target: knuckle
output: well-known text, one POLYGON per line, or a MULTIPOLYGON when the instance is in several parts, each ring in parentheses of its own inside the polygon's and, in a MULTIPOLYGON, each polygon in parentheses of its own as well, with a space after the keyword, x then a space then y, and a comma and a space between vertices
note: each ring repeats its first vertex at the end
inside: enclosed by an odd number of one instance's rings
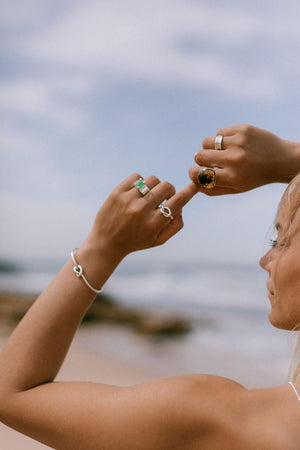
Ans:
POLYGON ((198 165, 204 165, 208 164, 211 160, 212 157, 211 154, 210 150, 202 150, 200 153, 199 151, 196 157, 195 155, 195 161, 196 161, 198 165))
POLYGON ((209 197, 212 197, 216 195, 214 191, 214 189, 206 189, 201 187, 201 191, 200 189, 201 195, 203 194, 209 197))
POLYGON ((132 203, 128 206, 127 211, 128 216, 135 218, 136 217, 140 215, 141 213, 142 207, 141 209, 140 203, 135 202, 133 203, 132 203))
POLYGON ((170 193, 174 195, 175 193, 175 188, 171 183, 167 181, 163 181, 162 183, 161 181, 162 188, 170 193))
POLYGON ((174 186, 172 185, 170 185, 170 192, 171 196, 174 196, 176 194, 176 190, 174 186))
POLYGON ((160 183, 162 188, 164 189, 168 189, 170 187, 170 183, 167 181, 163 181, 160 183))
POLYGON ((146 193, 148 194, 143 197, 143 198, 145 202, 145 203, 149 203, 152 202, 153 198, 153 194, 151 190, 149 191, 151 192, 146 193))
POLYGON ((234 152, 229 156, 231 165, 235 167, 237 166, 239 167, 244 165, 246 161, 246 152, 240 149, 239 150, 239 151, 234 152))
POLYGON ((176 198, 176 203, 177 209, 182 209, 182 205, 184 204, 185 197, 184 193, 179 193, 176 198))
POLYGON ((240 132, 248 139, 252 132, 252 130, 255 128, 251 125, 247 124, 245 124, 241 125, 241 127, 240 132))
POLYGON ((199 168, 193 167, 189 169, 189 176, 192 181, 197 183, 198 181, 197 177, 199 172, 199 168))
POLYGON ((123 204, 124 202, 124 192, 118 192, 117 189, 115 189, 110 193, 109 197, 111 201, 115 204, 123 204))
POLYGON ((159 178, 154 175, 150 175, 149 177, 149 181, 150 179, 151 183, 156 184, 160 183, 160 182, 159 178))
POLYGON ((248 136, 246 132, 240 131, 240 132, 236 134, 235 139, 235 144, 240 147, 244 147, 246 145, 248 138, 248 136))
POLYGON ((126 192, 124 192, 117 195, 114 200, 117 205, 118 203, 121 207, 126 208, 128 204, 129 200, 128 201, 128 196, 126 192))
POLYGON ((116 200, 118 196, 116 188, 113 190, 112 190, 109 196, 110 200, 114 201, 116 200))
POLYGON ((246 134, 248 134, 253 128, 253 126, 249 124, 242 124, 241 126, 241 130, 246 134))
POLYGON ((204 147, 208 147, 210 143, 210 139, 209 137, 205 137, 202 142, 202 146, 204 147))
POLYGON ((201 152, 197 152, 195 155, 194 159, 196 163, 200 164, 202 160, 202 154, 201 152))
POLYGON ((131 175, 134 179, 135 177, 137 179, 141 178, 141 175, 139 173, 135 172, 131 175))
POLYGON ((226 182, 227 186, 234 186, 237 182, 237 177, 235 172, 231 172, 231 171, 227 174, 226 178, 226 182))

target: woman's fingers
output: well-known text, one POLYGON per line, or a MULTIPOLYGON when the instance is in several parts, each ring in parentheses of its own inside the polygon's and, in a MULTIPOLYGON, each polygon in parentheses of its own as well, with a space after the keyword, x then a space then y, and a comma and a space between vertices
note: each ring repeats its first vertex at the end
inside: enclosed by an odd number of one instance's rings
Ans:
POLYGON ((179 191, 166 202, 166 205, 173 209, 175 213, 178 213, 179 209, 181 211, 182 209, 191 199, 197 192, 197 186, 193 183, 189 183, 189 184, 179 191))
POLYGON ((160 204, 174 195, 176 191, 175 192, 175 187, 170 183, 166 181, 164 181, 157 184, 145 195, 144 200, 148 202, 149 207, 154 208, 155 208, 160 204))
MULTIPOLYGON (((219 130, 216 135, 216 136, 214 136, 205 137, 202 142, 202 145, 203 149, 210 150, 215 150, 215 143, 216 137, 217 136, 221 136, 223 137, 222 142, 222 150, 224 150, 225 150, 234 144, 237 128, 235 127, 230 127, 219 130)), ((221 150, 217 150, 217 151, 221 151, 221 150)))
POLYGON ((214 170, 216 174, 216 185, 212 189, 208 189, 202 186, 199 182, 198 178, 199 172, 203 169, 207 167, 207 166, 194 166, 189 169, 189 175, 192 181, 197 185, 199 191, 199 187, 205 191, 212 191, 216 189, 216 187, 220 187, 233 188, 230 184, 230 179, 228 170, 222 168, 214 167, 214 170))
POLYGON ((142 196, 141 195, 135 186, 135 182, 142 178, 145 184, 151 189, 161 181, 156 177, 157 176, 151 175, 144 179, 139 173, 133 173, 125 179, 118 185, 116 187, 114 190, 115 192, 120 194, 121 192, 128 191, 132 191, 132 193, 134 193, 133 199, 134 197, 138 198, 142 196))
POLYGON ((227 156, 227 155, 226 151, 210 150, 201 150, 194 154, 194 159, 197 164, 201 166, 216 167, 222 168, 225 164, 227 156))
POLYGON ((144 180, 145 184, 151 189, 152 189, 161 182, 160 181, 155 175, 149 175, 151 176, 147 176, 144 180))
MULTIPOLYGON (((139 192, 139 189, 135 186, 135 182, 140 178, 139 174, 135 173, 128 177, 116 187, 113 195, 110 195, 97 214, 93 229, 93 233, 100 233, 107 236, 107 240, 112 242, 113 247, 117 247, 121 255, 125 255, 134 251, 156 246, 164 242, 179 231, 183 225, 181 214, 183 206, 197 193, 198 189, 195 183, 191 183, 176 194, 174 186, 166 181, 160 182, 158 178, 152 175, 142 180, 150 189, 145 192, 139 192), (170 230, 163 231, 170 225, 170 230), (165 209, 162 209, 162 202, 165 209)), ((142 191, 143 185, 140 186, 142 191)))
POLYGON ((128 193, 127 193, 129 202, 131 200, 143 198, 148 201, 152 196, 152 190, 156 185, 160 184, 160 180, 155 176, 151 175, 145 178, 139 177, 139 178, 134 179, 133 183, 132 183, 128 193), (143 195, 138 189, 135 185, 135 183, 141 178, 142 178, 144 184, 148 187, 150 191, 143 195))
POLYGON ((216 196, 232 194, 236 194, 237 192, 237 190, 232 188, 226 187, 220 187, 216 186, 212 189, 207 189, 199 185, 198 192, 200 192, 208 196, 216 196))
MULTIPOLYGON (((202 145, 203 149, 210 150, 215 150, 215 142, 216 136, 211 136, 209 137, 205 137, 202 142, 202 145)), ((224 150, 229 146, 232 139, 229 137, 221 135, 223 136, 222 143, 222 150, 224 150)), ((216 150, 219 151, 221 150, 216 150)))
POLYGON ((236 124, 238 125, 234 125, 221 128, 217 131, 216 135, 221 135, 225 137, 232 137, 240 133, 247 133, 249 129, 254 128, 253 126, 246 124, 236 124))
POLYGON ((149 208, 156 208, 165 201, 172 198, 172 202, 177 204, 180 209, 193 197, 197 191, 193 182, 177 193, 174 186, 170 183, 166 181, 160 181, 157 177, 153 175, 143 178, 144 183, 150 190, 144 195, 135 187, 135 182, 141 178, 139 174, 135 173, 128 177, 115 188, 118 194, 127 190, 126 197, 129 202, 136 199, 141 199, 148 204, 149 208))
MULTIPOLYGON (((154 228, 159 230, 154 243, 155 246, 161 245, 183 228, 182 209, 191 199, 196 194, 198 190, 197 186, 192 182, 177 193, 176 194, 173 186, 166 182, 162 182, 153 189, 154 192, 151 201, 155 200, 152 206, 153 210, 153 214, 151 214, 151 223, 154 228), (167 192, 171 193, 173 189, 173 193, 163 205, 159 204, 162 202, 157 203, 157 201, 166 198, 167 192), (168 185, 171 187, 169 191, 168 185)), ((152 191, 147 194, 148 196, 152 191)))
POLYGON ((135 181, 137 181, 140 177, 141 179, 141 175, 137 173, 133 173, 116 186, 117 187, 113 190, 117 193, 120 193, 125 191, 129 191, 134 185, 135 181))
MULTIPOLYGON (((157 222, 163 225, 172 225, 173 234, 179 230, 175 231, 174 224, 177 226, 179 224, 178 219, 179 215, 181 217, 181 213, 183 208, 191 199, 198 191, 198 187, 195 183, 191 183, 185 187, 174 195, 162 205, 166 215, 164 215, 160 208, 155 208, 155 215, 157 222), (169 212, 170 216, 167 216, 169 212)), ((183 223, 181 218, 181 228, 183 223)))
MULTIPOLYGON (((149 191, 144 195, 136 188, 135 183, 139 178, 143 178, 137 173, 134 173, 117 186, 118 194, 121 194, 121 191, 126 191, 126 198, 128 203, 133 201, 140 200, 138 203, 141 210, 148 210, 149 214, 151 209, 162 226, 165 222, 167 225, 170 221, 161 212, 159 207, 163 204, 165 208, 170 208, 173 217, 178 216, 179 210, 181 214, 182 209, 199 190, 197 185, 193 182, 189 184, 180 191, 176 193, 174 186, 170 183, 166 181, 160 181, 154 174, 143 179, 144 183, 149 187, 149 191)), ((175 224, 179 225, 177 218, 175 224)))
MULTIPOLYGON (((226 192, 222 191, 222 193, 233 193, 244 192, 262 185, 282 180, 290 180, 299 170, 299 165, 292 156, 290 143, 281 139, 272 133, 246 124, 241 124, 219 129, 217 132, 217 136, 223 136, 221 150, 215 150, 215 136, 206 137, 203 141, 203 150, 197 152, 194 157, 196 163, 201 167, 216 167, 217 175, 217 181, 216 186, 211 192, 205 191, 201 188, 202 191, 210 195, 220 195, 218 188, 225 188, 226 192)), ((193 168, 190 171, 192 180, 197 182, 197 169, 193 168)))
MULTIPOLYGON (((171 222, 167 222, 168 226, 162 228, 156 240, 155 245, 158 246, 163 244, 183 228, 183 219, 181 213, 179 213, 179 214, 175 216, 173 220, 171 222)), ((167 221, 166 217, 165 220, 167 221)))
POLYGON ((183 228, 182 208, 186 205, 199 190, 195 183, 191 183, 185 187, 169 199, 164 205, 165 207, 169 208, 172 214, 173 219, 168 218, 163 216, 158 209, 156 213, 158 221, 159 219, 163 225, 165 222, 165 224, 159 234, 156 241, 156 245, 160 245, 164 243, 179 231, 183 228))

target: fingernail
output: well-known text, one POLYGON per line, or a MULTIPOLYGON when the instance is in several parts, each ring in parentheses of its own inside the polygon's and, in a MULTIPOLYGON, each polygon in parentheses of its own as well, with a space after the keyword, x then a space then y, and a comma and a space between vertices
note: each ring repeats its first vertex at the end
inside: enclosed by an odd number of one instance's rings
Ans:
POLYGON ((197 154, 198 153, 197 151, 194 155, 194 161, 197 162, 196 160, 197 154))

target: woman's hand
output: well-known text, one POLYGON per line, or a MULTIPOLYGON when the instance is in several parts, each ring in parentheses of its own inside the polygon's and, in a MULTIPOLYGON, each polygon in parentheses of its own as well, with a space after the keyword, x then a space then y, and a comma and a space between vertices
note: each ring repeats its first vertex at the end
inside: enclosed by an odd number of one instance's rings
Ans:
POLYGON ((151 189, 144 197, 135 186, 135 182, 140 178, 140 174, 132 174, 118 185, 112 192, 98 212, 91 232, 87 240, 97 248, 108 248, 110 254, 115 254, 117 258, 121 259, 128 254, 134 251, 161 245, 174 235, 183 227, 182 208, 197 192, 197 185, 191 183, 175 195, 175 188, 169 183, 165 181, 161 182, 154 176, 150 176, 144 179, 145 184, 151 189), (167 218, 161 213, 158 206, 166 200, 165 206, 171 209, 173 219, 167 218))
POLYGON ((203 150, 198 151, 195 155, 195 161, 200 167, 192 167, 189 171, 190 178, 198 185, 198 190, 209 195, 220 195, 244 192, 269 183, 278 182, 288 182, 300 171, 300 144, 284 140, 280 138, 268 131, 248 125, 235 125, 218 130, 217 135, 224 136, 222 150, 215 150, 215 137, 206 137, 203 141, 203 150), (216 172, 216 186, 212 189, 206 189, 200 186, 197 178, 199 170, 204 167, 214 167, 216 172))

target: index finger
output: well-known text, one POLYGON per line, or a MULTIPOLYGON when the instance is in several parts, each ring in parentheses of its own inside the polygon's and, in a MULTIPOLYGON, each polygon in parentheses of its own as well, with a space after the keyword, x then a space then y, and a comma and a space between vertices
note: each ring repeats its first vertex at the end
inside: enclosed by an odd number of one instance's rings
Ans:
POLYGON ((124 191, 128 191, 132 189, 134 187, 134 183, 141 178, 142 178, 140 174, 136 173, 133 173, 118 184, 113 190, 113 192, 115 192, 119 194, 124 191))
POLYGON ((179 210, 183 208, 199 190, 197 185, 196 184, 192 182, 185 187, 174 195, 166 202, 166 206, 170 207, 172 211, 179 210))

